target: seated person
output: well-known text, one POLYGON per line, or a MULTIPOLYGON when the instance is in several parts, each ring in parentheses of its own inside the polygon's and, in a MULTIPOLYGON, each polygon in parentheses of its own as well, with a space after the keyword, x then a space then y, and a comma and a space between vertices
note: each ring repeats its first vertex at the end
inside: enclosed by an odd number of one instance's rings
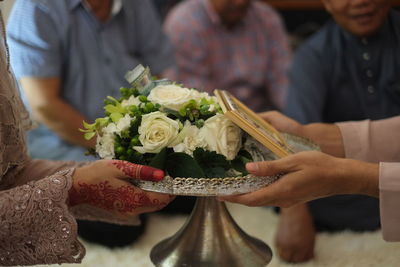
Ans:
MULTIPOLYGON (((34 158, 61 160, 93 160, 84 155, 87 148, 94 147, 96 140, 87 141, 78 129, 82 127, 82 121, 92 122, 95 118, 104 116, 103 101, 108 95, 119 97, 119 87, 130 86, 124 78, 125 73, 140 63, 151 67, 155 74, 160 74, 174 64, 170 45, 162 31, 159 20, 150 1, 92 0, 39 0, 16 0, 8 22, 8 37, 13 68, 28 101, 34 118, 40 123, 39 127, 29 133, 28 139, 29 153, 34 158)), ((111 247, 131 244, 144 230, 144 224, 138 227, 112 225, 83 221, 79 221, 79 234, 87 240, 107 245, 111 247)), ((185 202, 186 206, 193 202, 185 202)))
POLYGON ((186 0, 175 6, 167 16, 164 27, 173 44, 175 50, 176 72, 168 78, 184 83, 186 87, 203 88, 210 92, 217 88, 229 91, 254 110, 261 111, 267 108, 283 108, 287 81, 286 73, 289 61, 289 53, 288 40, 280 17, 271 7, 258 1, 244 0, 186 0))
MULTIPOLYGON (((326 10, 331 13, 334 19, 326 24, 323 28, 299 48, 296 54, 289 74, 290 84, 288 91, 286 114, 302 123, 321 122, 331 122, 370 119, 377 120, 400 114, 400 83, 398 72, 400 65, 400 55, 398 51, 400 44, 400 14, 391 9, 389 0, 376 1, 372 0, 357 1, 347 0, 323 0, 326 10)), ((326 198, 288 209, 282 209, 276 240, 281 257, 286 261, 299 262, 310 259, 313 255, 315 231, 337 231, 347 229, 357 231, 369 231, 378 229, 380 225, 378 200, 367 196, 347 195, 326 198)))

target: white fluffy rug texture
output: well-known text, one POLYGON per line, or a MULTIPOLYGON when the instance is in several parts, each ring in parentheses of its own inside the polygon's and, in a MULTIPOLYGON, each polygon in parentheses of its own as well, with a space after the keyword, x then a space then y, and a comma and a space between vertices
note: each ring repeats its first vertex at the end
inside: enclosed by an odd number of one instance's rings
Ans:
MULTIPOLYGON (((344 232, 332 234, 320 233, 317 237, 315 253, 316 257, 314 260, 306 263, 293 265, 284 263, 275 255, 268 266, 278 266, 282 267, 287 266, 309 267, 314 266, 324 266, 341 267, 360 266, 364 267, 371 266, 387 267, 396 266, 400 266, 400 243, 388 243, 384 241, 381 236, 381 231, 376 232, 360 233, 344 232)), ((148 222, 147 231, 139 241, 132 246, 120 249, 115 249, 111 250, 101 246, 92 244, 84 243, 87 250, 86 256, 80 266, 113 267, 111 266, 126 267, 149 267, 153 266, 149 258, 149 254, 152 247, 160 241, 176 232, 183 224, 187 216, 162 216, 155 214, 151 214, 148 222)), ((239 205, 235 205, 229 204, 228 207, 233 217, 243 230, 249 234, 260 239, 269 244, 275 254, 273 238, 277 225, 278 217, 269 208, 252 208, 239 205)), ((62 266, 78 266, 74 264, 66 264, 62 266)))

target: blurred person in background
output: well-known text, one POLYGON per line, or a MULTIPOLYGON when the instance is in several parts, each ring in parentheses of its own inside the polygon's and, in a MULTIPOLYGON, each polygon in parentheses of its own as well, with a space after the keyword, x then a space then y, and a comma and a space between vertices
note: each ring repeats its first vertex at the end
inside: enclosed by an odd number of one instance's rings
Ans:
POLYGON ((175 52, 176 66, 175 73, 168 78, 181 82, 187 87, 202 89, 212 93, 215 88, 229 91, 254 110, 259 111, 275 108, 282 109, 284 105, 285 94, 287 85, 287 71, 290 55, 287 36, 280 17, 270 6, 259 1, 247 0, 186 0, 175 6, 167 15, 164 26, 165 32, 170 38, 175 52))
MULTIPOLYGON (((334 18, 329 22, 297 50, 289 74, 290 83, 285 113, 302 123, 323 122, 331 123, 341 121, 372 119, 377 120, 400 115, 400 82, 398 72, 400 68, 400 14, 390 8, 390 0, 322 0, 326 9, 334 18)), ((325 198, 286 209, 282 209, 276 239, 279 254, 285 260, 291 262, 304 262, 314 257, 315 231, 340 231, 344 230, 363 231, 372 231, 380 228, 379 202, 376 198, 358 195, 346 195, 325 198)))
MULTIPOLYGON (((123 75, 140 63, 151 68, 154 74, 160 75, 173 66, 173 58, 171 46, 162 30, 160 22, 151 1, 131 0, 16 0, 9 18, 7 27, 12 66, 24 94, 26 102, 39 126, 28 134, 28 146, 31 157, 41 159, 86 161, 95 159, 84 155, 87 148, 94 148, 96 142, 95 138, 89 141, 85 140, 82 133, 77 129, 82 128, 82 121, 93 122, 96 118, 104 116, 103 101, 108 95, 115 97, 120 97, 119 87, 130 87, 123 75)), ((112 247, 130 245, 144 232, 145 222, 143 217, 143 223, 139 226, 129 226, 115 225, 97 222, 79 221, 79 235, 89 241, 112 247)), ((171 210, 185 212, 191 209, 195 200, 179 202, 177 206, 171 205, 171 210)))

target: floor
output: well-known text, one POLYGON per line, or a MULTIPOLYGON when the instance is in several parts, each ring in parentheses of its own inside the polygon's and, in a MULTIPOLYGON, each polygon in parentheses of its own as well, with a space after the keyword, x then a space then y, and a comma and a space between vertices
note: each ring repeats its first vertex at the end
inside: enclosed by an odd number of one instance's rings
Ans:
MULTIPOLYGON (((356 233, 346 232, 335 234, 319 234, 317 238, 316 249, 316 256, 315 260, 304 264, 293 265, 282 263, 276 256, 267 267, 278 267, 295 266, 299 267, 330 266, 347 267, 360 266, 364 267, 371 266, 378 266, 389 267, 400 266, 400 243, 388 243, 383 241, 379 231, 370 233, 356 233)), ((87 251, 86 256, 80 266, 85 266, 108 267, 115 266, 122 267, 126 266, 137 267, 148 267, 153 266, 149 258, 149 253, 153 245, 176 232, 185 221, 185 216, 179 216, 167 217, 153 214, 150 218, 146 234, 133 246, 121 249, 110 250, 97 245, 85 244, 87 251)), ((273 250, 273 236, 277 222, 277 217, 270 209, 264 208, 253 208, 236 205, 229 205, 229 210, 239 225, 249 234, 259 238, 271 246, 273 250)), ((78 265, 66 264, 62 266, 76 266, 78 265)))

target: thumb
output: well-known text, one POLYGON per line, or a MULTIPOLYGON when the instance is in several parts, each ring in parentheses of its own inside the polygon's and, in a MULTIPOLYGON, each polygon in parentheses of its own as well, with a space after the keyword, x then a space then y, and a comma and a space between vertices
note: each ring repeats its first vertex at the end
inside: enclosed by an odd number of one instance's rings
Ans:
POLYGON ((116 160, 112 160, 112 164, 118 169, 123 172, 124 175, 129 177, 130 178, 140 179, 142 180, 153 181, 157 182, 162 180, 164 177, 164 171, 149 166, 136 164, 128 162, 129 161, 116 160))
POLYGON ((248 172, 257 176, 270 176, 279 174, 287 171, 287 168, 283 165, 285 165, 283 161, 282 160, 266 161, 254 162, 248 163, 246 164, 246 168, 248 172))

